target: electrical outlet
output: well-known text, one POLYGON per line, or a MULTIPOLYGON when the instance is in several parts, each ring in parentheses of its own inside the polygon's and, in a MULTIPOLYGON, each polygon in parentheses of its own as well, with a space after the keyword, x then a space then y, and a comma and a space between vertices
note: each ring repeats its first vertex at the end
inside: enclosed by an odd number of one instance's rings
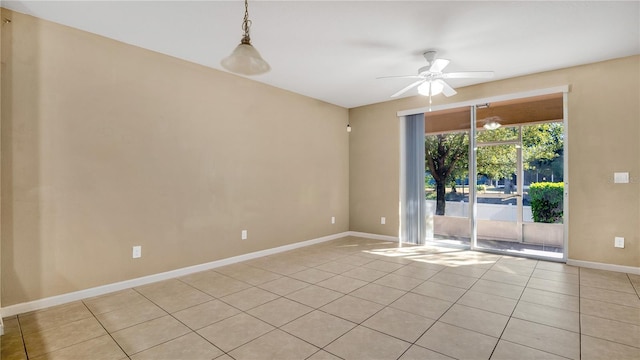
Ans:
POLYGON ((141 251, 141 246, 133 246, 132 253, 132 258, 140 258, 142 256, 141 251))
POLYGON ((381 224, 384 224, 382 225, 386 224, 386 218, 385 217, 381 217, 381 224))
POLYGON ((246 240, 248 238, 248 234, 247 230, 242 230, 241 234, 241 238, 242 240, 246 240))
POLYGON ((614 175, 614 183, 629 183, 629 173, 627 172, 615 172, 614 175))
POLYGON ((336 217, 331 217, 331 224, 335 224, 335 220, 336 222, 335 218, 336 217))
POLYGON ((619 248, 624 248, 624 237, 615 237, 614 240, 614 247, 619 248))

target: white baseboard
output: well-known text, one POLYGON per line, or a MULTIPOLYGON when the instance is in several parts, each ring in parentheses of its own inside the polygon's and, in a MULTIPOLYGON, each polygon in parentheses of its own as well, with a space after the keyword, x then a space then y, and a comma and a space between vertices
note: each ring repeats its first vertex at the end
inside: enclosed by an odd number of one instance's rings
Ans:
MULTIPOLYGON (((636 267, 602 263, 586 261, 579 260, 567 259, 566 265, 568 265, 589 268, 603 270, 626 273, 640 275, 640 267, 636 267)), ((390 236, 359 232, 349 231, 348 234, 350 236, 361 237, 371 239, 387 241, 392 241, 399 242, 399 237, 390 236)))
POLYGON ((382 235, 367 233, 351 231, 349 231, 348 234, 349 236, 360 237, 377 240, 398 242, 399 241, 399 237, 390 236, 386 235, 382 235))
MULTIPOLYGON (((640 275, 640 267, 625 266, 621 265, 602 263, 586 261, 579 260, 567 259, 566 265, 568 265, 589 268, 603 270, 626 273, 640 275)), ((347 235, 352 236, 387 241, 399 241, 399 237, 358 232, 353 231, 349 231, 347 235)))
MULTIPOLYGON (((0 336, 4 329, 1 317, 6 317, 76 301, 148 284, 160 281, 188 275, 194 273, 274 254, 333 240, 348 236, 360 237, 369 239, 398 242, 400 237, 351 231, 348 231, 327 236, 278 247, 254 252, 233 257, 147 276, 128 280, 55 296, 9 306, 0 309, 0 336)), ((575 266, 635 274, 640 275, 640 267, 633 267, 568 259, 566 264, 575 266)))
POLYGON ((0 309, 0 313, 1 317, 6 317, 46 308, 71 302, 85 299, 113 292, 140 286, 160 281, 174 278, 212 269, 219 267, 278 253, 316 244, 337 239, 351 235, 349 231, 309 240, 241 255, 206 263, 165 272, 105 285, 50 297, 4 307, 0 309))
POLYGON ((626 273, 640 275, 640 267, 636 267, 619 265, 603 263, 594 262, 586 261, 579 260, 567 259, 567 265, 576 266, 595 269, 626 273))

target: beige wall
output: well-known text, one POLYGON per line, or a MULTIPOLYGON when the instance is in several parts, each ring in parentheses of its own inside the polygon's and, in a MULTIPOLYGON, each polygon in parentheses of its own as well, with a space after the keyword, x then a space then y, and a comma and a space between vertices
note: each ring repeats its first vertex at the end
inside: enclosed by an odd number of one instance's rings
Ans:
POLYGON ((2 86, 2 306, 9 305, 152 274, 347 231, 349 210, 347 110, 339 107, 228 74, 17 13, 3 11, 3 16, 12 16, 11 30, 4 33, 2 59, 7 67, 2 86), (135 260, 131 258, 132 245, 141 245, 143 257, 135 260), (242 229, 248 229, 249 240, 239 240, 242 229), (337 217, 336 225, 331 225, 331 216, 337 217))
MULTIPOLYGON (((447 99, 440 96, 434 97, 434 104, 452 103, 492 96, 565 85, 571 86, 568 98, 569 134, 569 255, 570 259, 639 267, 640 261, 640 136, 640 56, 625 58, 458 89, 458 95, 447 99), (629 171, 631 178, 631 184, 613 184, 614 171, 629 171), (613 248, 614 236, 623 236, 626 240, 626 249, 613 248)), ((412 97, 351 109, 349 113, 352 131, 350 141, 350 230, 398 236, 399 138, 399 122, 396 111, 426 107, 428 103, 425 97, 412 97), (380 225, 380 216, 387 216, 387 225, 380 225)))

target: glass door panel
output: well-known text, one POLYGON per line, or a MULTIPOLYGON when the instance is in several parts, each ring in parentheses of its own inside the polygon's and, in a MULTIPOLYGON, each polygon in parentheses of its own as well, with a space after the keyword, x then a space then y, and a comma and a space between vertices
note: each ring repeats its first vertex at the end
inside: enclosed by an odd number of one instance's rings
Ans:
MULTIPOLYGON (((522 221, 521 211, 522 205, 522 198, 518 182, 519 160, 521 156, 521 148, 515 144, 497 144, 485 145, 478 143, 476 158, 477 179, 476 202, 477 247, 494 250, 511 249, 522 241, 521 225, 522 221)), ((479 140, 482 134, 478 136, 479 140)))
POLYGON ((475 194, 472 198, 476 213, 472 230, 475 235, 474 249, 496 251, 526 256, 554 259, 564 259, 563 197, 564 193, 563 166, 564 128, 561 122, 528 125, 524 124, 495 130, 486 130, 478 131, 473 145, 475 146, 474 166, 477 185, 475 194))
POLYGON ((523 172, 523 229, 523 243, 529 245, 529 252, 550 258, 563 259, 564 247, 564 150, 564 127, 562 121, 545 123, 522 126, 523 172))
POLYGON ((447 245, 458 245, 469 246, 470 239, 469 206, 470 191, 469 186, 469 136, 467 131, 458 131, 436 134, 426 134, 425 139, 425 180, 427 240, 447 245))

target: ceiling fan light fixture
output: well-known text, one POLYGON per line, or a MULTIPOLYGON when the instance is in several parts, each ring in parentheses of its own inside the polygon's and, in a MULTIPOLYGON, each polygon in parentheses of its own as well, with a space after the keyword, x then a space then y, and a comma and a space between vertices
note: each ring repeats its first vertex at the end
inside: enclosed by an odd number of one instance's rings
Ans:
POLYGON ((256 49, 252 46, 249 33, 251 22, 249 19, 248 8, 248 0, 245 0, 245 12, 242 27, 244 33, 240 43, 229 56, 225 58, 221 61, 221 65, 226 69, 232 72, 247 75, 257 75, 265 73, 270 70, 270 65, 264 60, 256 49))
POLYGON ((418 91, 420 95, 426 96, 430 96, 437 95, 443 92, 444 88, 444 86, 441 81, 435 80, 437 81, 427 81, 422 84, 418 87, 418 91))
POLYGON ((447 98, 457 94, 454 88, 449 85, 445 80, 450 79, 481 78, 492 78, 493 72, 489 71, 453 72, 447 73, 443 72, 444 68, 450 63, 450 60, 436 58, 437 52, 434 50, 424 51, 423 55, 428 65, 418 68, 418 75, 405 75, 380 77, 377 79, 388 78, 410 78, 418 80, 410 84, 392 95, 391 98, 396 98, 410 90, 417 87, 420 95, 429 97, 429 102, 431 105, 431 96, 443 93, 447 98))
POLYGON ((495 130, 501 127, 501 123, 498 121, 502 120, 497 116, 493 116, 485 119, 485 124, 482 126, 487 130, 495 130))

